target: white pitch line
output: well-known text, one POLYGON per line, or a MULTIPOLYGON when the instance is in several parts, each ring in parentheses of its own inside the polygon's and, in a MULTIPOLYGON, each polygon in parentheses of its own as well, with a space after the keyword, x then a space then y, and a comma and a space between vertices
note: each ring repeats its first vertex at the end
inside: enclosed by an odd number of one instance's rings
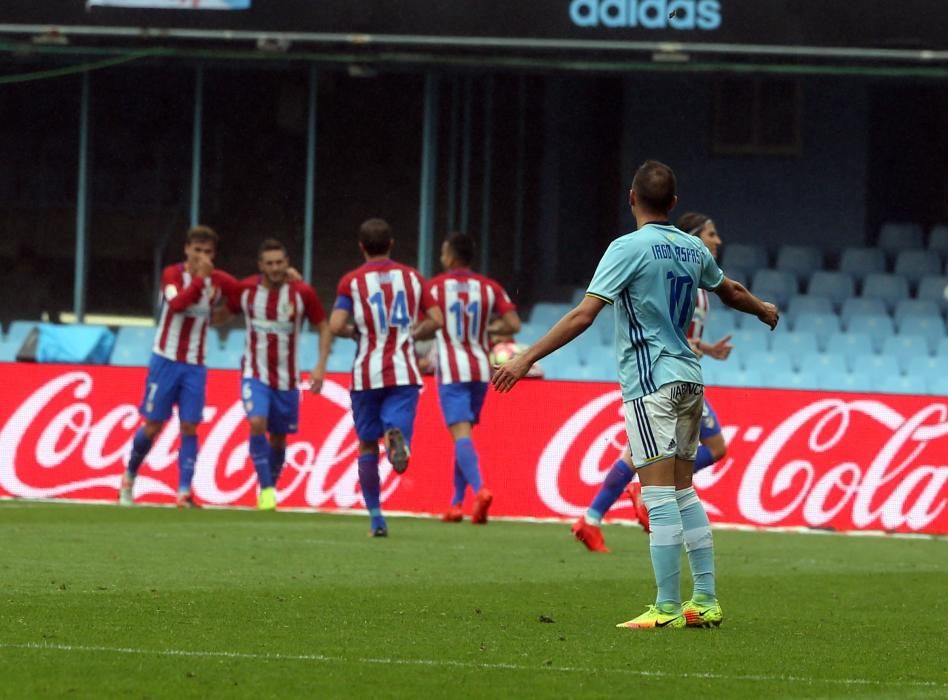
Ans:
POLYGON ((724 681, 771 682, 855 686, 905 687, 943 689, 948 688, 948 684, 935 681, 888 681, 865 679, 835 679, 774 675, 731 675, 715 673, 670 672, 612 668, 584 668, 563 666, 541 665, 536 666, 504 663, 480 663, 441 659, 352 658, 315 654, 260 654, 244 652, 167 649, 150 650, 137 648, 29 643, 22 644, 0 643, 0 648, 13 649, 91 653, 108 653, 153 656, 238 659, 243 660, 365 664, 460 668, 479 670, 544 671, 550 672, 590 674, 607 673, 659 679, 691 679, 724 681))

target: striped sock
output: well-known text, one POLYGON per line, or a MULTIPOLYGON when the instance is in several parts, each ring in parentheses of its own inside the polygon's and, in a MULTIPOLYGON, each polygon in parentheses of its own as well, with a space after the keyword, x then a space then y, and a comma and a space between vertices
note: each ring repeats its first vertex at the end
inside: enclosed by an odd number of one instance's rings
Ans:
POLYGON ((675 495, 684 529, 684 542, 694 583, 694 593, 707 596, 712 599, 716 598, 713 543, 710 525, 706 512, 693 487, 684 490, 676 491, 675 495))
POLYGON ((651 531, 650 538, 650 552, 657 586, 656 605, 666 610, 671 606, 680 606, 680 557, 683 538, 683 526, 675 496, 674 486, 642 486, 642 498, 648 510, 651 531))

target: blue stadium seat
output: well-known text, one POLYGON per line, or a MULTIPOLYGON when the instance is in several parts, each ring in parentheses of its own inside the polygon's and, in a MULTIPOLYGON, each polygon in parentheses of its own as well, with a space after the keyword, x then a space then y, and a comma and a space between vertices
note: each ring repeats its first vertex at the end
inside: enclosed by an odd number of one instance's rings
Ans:
POLYGON ((722 251, 722 268, 726 271, 734 267, 752 272, 756 270, 768 267, 768 257, 764 246, 736 243, 731 243, 723 246, 722 251))
POLYGON ((746 370, 742 369, 732 362, 721 363, 722 367, 715 372, 715 384, 722 386, 749 387, 764 387, 762 375, 758 372, 753 370, 746 370))
POLYGON ((229 352, 243 353, 245 348, 246 336, 246 331, 243 329, 231 329, 223 343, 223 349, 229 352))
POLYGON ((866 392, 871 392, 876 390, 876 384, 870 376, 862 374, 850 373, 835 374, 835 373, 821 377, 821 387, 829 391, 866 392))
POLYGON ((571 295, 571 304, 574 306, 578 305, 583 299, 585 296, 586 288, 576 288, 571 295))
MULTIPOLYGON (((523 322, 520 331, 515 335, 517 342, 529 345, 535 342, 549 330, 549 326, 544 326, 529 322, 523 322)), ((599 314, 600 318, 604 315, 605 311, 599 314)), ((598 325, 599 320, 595 321, 598 325)))
POLYGON ((38 322, 34 321, 18 320, 14 320, 11 324, 4 338, 7 343, 16 343, 18 348, 22 345, 26 338, 33 329, 37 327, 38 322))
POLYGON ((841 311, 840 315, 844 326, 848 326, 849 322, 853 317, 863 315, 886 315, 888 312, 885 302, 879 299, 873 298, 852 297, 844 302, 841 311))
POLYGON ((822 313, 833 313, 834 309, 833 304, 830 299, 826 297, 806 294, 808 295, 794 295, 789 299, 785 313, 786 317, 792 324, 801 312, 822 313))
POLYGON ((935 355, 939 357, 948 359, 948 337, 944 337, 938 344, 935 351, 935 355))
POLYGON ((725 274, 728 278, 741 284, 746 287, 749 287, 750 274, 745 269, 737 267, 727 267, 726 269, 722 268, 725 274))
POLYGON ((544 369, 545 377, 549 379, 576 379, 580 372, 581 363, 578 349, 573 343, 562 347, 541 361, 541 364, 544 369))
POLYGON ((904 250, 898 253, 894 269, 895 274, 903 276, 913 287, 916 287, 924 276, 939 275, 941 271, 941 261, 942 257, 940 253, 926 250, 904 250))
MULTIPOLYGON (((592 328, 587 331, 587 333, 596 333, 601 344, 614 348, 615 336, 615 321, 614 312, 610 307, 600 312, 595 321, 592 328)), ((548 329, 543 329, 544 334, 548 329)))
POLYGON ((224 349, 213 344, 208 344, 206 348, 206 362, 208 367, 214 369, 239 369, 242 355, 242 351, 236 351, 224 349))
POLYGON ((801 365, 801 358, 809 354, 818 353, 819 347, 815 333, 803 331, 788 331, 774 336, 771 345, 773 351, 784 351, 790 353, 794 369, 799 369, 801 365))
POLYGON ((147 366, 151 358, 155 331, 155 327, 133 326, 124 326, 117 329, 115 342, 110 359, 110 364, 118 366, 147 366))
POLYGON ((854 316, 847 325, 847 331, 851 333, 865 333, 870 337, 870 341, 877 352, 879 352, 886 337, 893 334, 895 330, 892 319, 887 315, 861 315, 859 316, 854 316))
POLYGON ((337 340, 333 345, 330 355, 327 362, 327 372, 347 373, 351 372, 354 358, 357 347, 356 343, 350 340, 337 340))
POLYGON ((836 333, 830 336, 826 350, 829 354, 845 358, 847 365, 851 368, 853 359, 860 355, 877 353, 873 345, 871 337, 865 333, 854 333, 836 333))
POLYGON ((812 333, 817 339, 817 341, 821 348, 825 348, 825 344, 830 335, 842 330, 839 318, 835 314, 815 313, 804 312, 798 316, 794 325, 794 330, 798 332, 805 332, 812 333))
POLYGON ((732 334, 731 344, 735 347, 734 351, 743 354, 768 352, 770 345, 770 335, 769 331, 765 333, 745 330, 735 330, 732 334))
POLYGON ((943 377, 948 376, 945 370, 945 358, 943 357, 929 355, 914 360, 908 365, 903 367, 903 372, 908 375, 919 377, 927 384, 933 384, 943 377))
POLYGON ((601 342, 598 334, 589 329, 572 342, 576 349, 579 360, 582 365, 598 364, 604 361, 608 364, 615 361, 614 345, 611 344, 607 345, 601 342))
POLYGON ((929 392, 925 380, 919 377, 910 375, 889 375, 882 378, 881 382, 878 386, 878 390, 887 393, 915 395, 925 395, 929 392))
POLYGON ((878 299, 882 300, 890 312, 894 310, 899 301, 909 298, 909 283, 904 277, 898 275, 881 273, 873 273, 866 276, 861 294, 863 298, 878 299))
POLYGON ((618 379, 617 370, 614 364, 600 362, 593 364, 580 366, 576 374, 575 378, 587 381, 591 381, 610 382, 617 383, 618 379))
POLYGON ((297 365, 300 372, 309 372, 315 365, 317 361, 318 349, 318 334, 310 331, 305 331, 300 333, 298 341, 298 351, 299 353, 297 365))
POLYGON ((19 350, 20 344, 13 342, 14 343, 4 340, 0 340, 0 362, 15 362, 17 353, 19 350))
POLYGON ((948 376, 942 376, 927 386, 927 392, 929 395, 948 398, 948 376))
POLYGON ((775 370, 770 373, 763 376, 763 380, 767 388, 776 388, 806 390, 812 390, 821 388, 822 383, 820 377, 816 374, 807 370, 797 372, 787 369, 782 370, 775 370))
POLYGON ((899 334, 904 335, 915 335, 923 337, 926 341, 928 347, 932 352, 937 347, 939 343, 946 335, 946 330, 945 325, 940 316, 910 316, 903 319, 899 325, 899 334))
POLYGON ((814 271, 823 269, 824 262, 822 253, 818 248, 810 246, 788 245, 782 245, 778 251, 776 263, 776 269, 793 274, 801 285, 814 271))
POLYGON ((875 384, 879 384, 884 377, 901 375, 901 368, 897 358, 886 355, 863 355, 853 359, 851 374, 862 374, 872 379, 875 384))
POLYGON ((931 301, 937 304, 943 313, 948 311, 948 275, 943 276, 929 276, 922 279, 919 284, 917 292, 917 299, 931 301))
POLYGON ((936 302, 925 299, 908 299, 898 303, 895 310, 894 317, 897 327, 903 319, 914 316, 926 317, 935 316, 940 316, 940 310, 939 306, 936 302))
POLYGON ((736 327, 736 322, 739 312, 734 312, 729 310, 715 309, 709 313, 704 332, 704 341, 712 343, 725 336, 732 334, 736 327))
POLYGON ((754 294, 758 297, 776 304, 780 307, 786 306, 791 296, 797 293, 797 282, 795 276, 788 272, 766 269, 759 269, 754 274, 751 287, 754 294))
POLYGON ((530 322, 533 324, 545 325, 547 329, 553 325, 567 312, 572 308, 569 304, 542 302, 535 305, 530 314, 530 322))
POLYGON ((845 248, 841 256, 839 268, 841 272, 852 274, 855 279, 860 281, 870 274, 875 273, 883 273, 885 269, 885 257, 881 249, 864 247, 845 248))
POLYGON ((930 232, 927 249, 939 252, 946 261, 948 261, 948 225, 941 224, 934 227, 930 232))
POLYGON ((846 374, 850 372, 846 361, 847 357, 828 353, 809 353, 802 356, 798 363, 800 370, 809 372, 822 377, 834 374, 846 374))
POLYGON ((223 338, 220 328, 211 326, 207 330, 206 347, 215 343, 218 347, 223 347, 223 338))
POLYGON ((807 289, 807 293, 812 296, 820 296, 828 298, 838 309, 845 300, 855 295, 855 283, 852 275, 842 272, 816 271, 810 278, 807 289))
POLYGON ((743 365, 745 369, 758 371, 766 379, 767 375, 777 372, 794 372, 794 360, 790 352, 782 350, 771 350, 770 352, 750 353, 742 355, 743 365))
POLYGON ((881 354, 897 358, 901 372, 907 372, 912 363, 930 356, 929 344, 925 337, 917 335, 894 335, 885 339, 881 354))
POLYGON ((909 222, 886 222, 881 225, 879 239, 879 247, 886 253, 892 255, 896 254, 900 251, 908 249, 921 248, 923 244, 923 231, 920 225, 909 222))

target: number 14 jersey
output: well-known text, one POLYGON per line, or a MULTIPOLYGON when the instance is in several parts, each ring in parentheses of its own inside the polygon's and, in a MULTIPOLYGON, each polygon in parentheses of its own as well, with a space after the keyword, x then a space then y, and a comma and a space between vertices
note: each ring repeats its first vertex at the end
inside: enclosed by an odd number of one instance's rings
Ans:
POLYGON ((352 390, 357 391, 422 384, 422 376, 417 364, 411 330, 413 324, 424 316, 426 310, 437 305, 425 288, 425 281, 416 269, 389 260, 382 260, 367 263, 343 276, 338 286, 335 307, 347 310, 352 316, 357 332, 356 338, 358 346, 353 366, 352 390))

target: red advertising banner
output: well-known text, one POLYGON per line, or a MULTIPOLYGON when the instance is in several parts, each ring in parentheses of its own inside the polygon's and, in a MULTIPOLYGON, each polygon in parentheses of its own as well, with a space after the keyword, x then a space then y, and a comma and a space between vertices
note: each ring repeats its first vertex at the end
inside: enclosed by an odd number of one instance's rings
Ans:
MULTIPOLYGON (((948 534, 948 402, 947 398, 710 388, 708 394, 723 424, 730 451, 721 462, 695 477, 712 521, 732 524, 948 534)), ((0 364, 0 382, 7 388, 0 412, 0 497, 116 500, 120 477, 139 421, 137 411, 145 376, 144 368, 0 364)), ((567 519, 580 516, 625 444, 620 392, 610 383, 523 381, 509 396, 490 392, 475 437, 487 486, 495 493, 491 515, 567 519)), ((303 395, 299 434, 291 437, 278 492, 281 507, 361 509, 357 467, 357 442, 349 412, 348 375, 331 375, 320 396, 303 395)), ((238 372, 211 371, 194 488, 197 499, 212 505, 254 505, 258 485, 247 452, 248 431, 239 397, 238 372)), ((386 460, 382 461, 383 503, 386 510, 436 514, 446 507, 452 489, 453 449, 441 417, 434 385, 428 380, 420 402, 410 469, 402 476, 395 475, 386 460)), ((173 503, 177 480, 177 425, 172 420, 154 445, 136 480, 136 499, 143 502, 173 503)), ((622 498, 609 516, 632 519, 631 503, 622 498)))

